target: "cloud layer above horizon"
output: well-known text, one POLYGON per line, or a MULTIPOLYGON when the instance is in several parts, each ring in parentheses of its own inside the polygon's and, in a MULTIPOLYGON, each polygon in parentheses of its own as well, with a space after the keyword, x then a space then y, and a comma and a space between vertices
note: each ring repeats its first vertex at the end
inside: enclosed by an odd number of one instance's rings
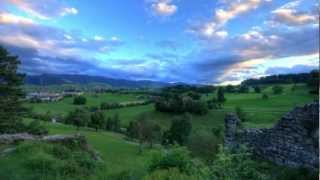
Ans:
POLYGON ((27 0, 5 0, 0 2, 0 45, 5 46, 13 55, 18 55, 22 62, 21 71, 30 74, 54 73, 95 75, 136 80, 152 80, 170 82, 177 82, 219 84, 238 83, 244 79, 273 74, 306 72, 319 67, 319 5, 316 0, 277 1, 273 0, 220 0, 216 1, 206 0, 192 1, 166 0, 147 0, 136 2, 117 2, 91 1, 41 0, 37 1, 27 0))

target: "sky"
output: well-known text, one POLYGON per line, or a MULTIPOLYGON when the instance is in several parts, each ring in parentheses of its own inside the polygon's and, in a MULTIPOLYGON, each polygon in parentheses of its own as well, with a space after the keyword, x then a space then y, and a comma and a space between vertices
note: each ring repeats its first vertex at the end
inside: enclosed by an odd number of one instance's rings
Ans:
POLYGON ((0 45, 6 47, 11 54, 19 56, 21 62, 20 71, 29 74, 83 74, 133 80, 150 80, 168 82, 180 82, 202 84, 236 84, 247 78, 254 78, 275 74, 308 72, 319 67, 319 4, 317 0, 191 0, 58 0, 0 0, 0 45))

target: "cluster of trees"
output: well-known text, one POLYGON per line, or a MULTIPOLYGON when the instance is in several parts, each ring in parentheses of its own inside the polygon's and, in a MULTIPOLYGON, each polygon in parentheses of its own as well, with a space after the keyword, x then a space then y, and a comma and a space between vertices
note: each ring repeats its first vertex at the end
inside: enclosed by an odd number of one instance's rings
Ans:
POLYGON ((124 104, 123 104, 116 102, 102 102, 100 105, 100 109, 103 110, 115 109, 127 107, 137 106, 150 104, 152 102, 150 101, 138 101, 136 102, 132 102, 124 104))
POLYGON ((190 92, 194 92, 202 94, 207 94, 213 92, 216 88, 213 86, 204 86, 206 85, 201 86, 183 85, 174 85, 176 86, 171 86, 164 88, 163 87, 162 93, 178 93, 180 94, 190 92))
POLYGON ((197 94, 193 92, 191 93, 183 94, 169 93, 156 99, 155 104, 155 109, 158 111, 162 112, 179 113, 184 113, 188 112, 190 113, 202 115, 207 113, 208 111, 208 107, 206 102, 200 99, 201 96, 197 95, 197 94))
POLYGON ((85 105, 87 101, 85 97, 81 95, 82 96, 78 96, 74 97, 73 104, 76 105, 85 105))
POLYGON ((240 84, 253 86, 257 85, 272 84, 281 84, 300 83, 305 83, 319 85, 319 81, 318 79, 319 75, 319 71, 318 70, 314 70, 309 73, 292 74, 274 75, 263 77, 262 77, 258 79, 247 79, 240 84))
POLYGON ((93 128, 97 131, 100 129, 108 130, 118 132, 120 132, 120 120, 118 114, 116 114, 112 117, 108 117, 107 120, 103 112, 101 111, 90 112, 88 109, 84 108, 78 108, 73 111, 69 112, 69 113, 65 118, 64 122, 67 124, 71 124, 77 127, 77 131, 81 127, 89 127, 93 128))
POLYGON ((191 120, 191 115, 187 114, 174 118, 169 129, 165 131, 162 131, 161 127, 155 122, 151 120, 148 116, 144 114, 134 121, 131 121, 128 126, 126 131, 126 135, 131 138, 138 139, 141 147, 143 143, 148 143, 152 148, 155 141, 164 145, 175 145, 173 144, 185 145, 188 141, 192 129, 191 120))

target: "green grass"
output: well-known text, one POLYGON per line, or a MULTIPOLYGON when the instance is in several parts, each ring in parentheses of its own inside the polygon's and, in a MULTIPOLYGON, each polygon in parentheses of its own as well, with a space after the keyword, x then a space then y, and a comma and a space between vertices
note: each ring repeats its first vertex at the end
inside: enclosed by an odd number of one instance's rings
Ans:
MULTIPOLYGON (((105 168, 103 168, 98 172, 94 175, 93 179, 99 178, 106 177, 113 174, 117 174, 126 171, 133 172, 136 174, 143 174, 146 172, 148 163, 154 151, 157 151, 157 149, 153 149, 145 148, 143 152, 139 154, 139 145, 133 142, 125 140, 124 136, 116 133, 107 132, 103 131, 95 132, 94 130, 87 128, 81 128, 78 132, 75 127, 67 125, 61 124, 54 124, 46 122, 43 122, 43 125, 49 130, 49 134, 71 134, 80 133, 86 136, 88 142, 94 149, 98 151, 105 163, 105 168)), ((12 173, 12 176, 14 176, 13 169, 18 169, 17 175, 26 173, 23 164, 23 159, 17 157, 13 157, 9 156, 6 158, 0 158, 0 167, 8 167, 0 172, 3 173, 12 173)), ((31 119, 26 119, 27 123, 31 121, 31 119)), ((30 156, 30 154, 23 154, 26 156, 30 156)))
POLYGON ((90 107, 94 106, 99 107, 102 102, 125 102, 136 101, 137 99, 137 95, 129 94, 119 94, 106 93, 102 94, 97 94, 99 95, 91 94, 85 94, 84 96, 86 97, 87 101, 86 105, 74 105, 73 102, 73 97, 69 97, 65 98, 61 101, 55 102, 33 103, 27 103, 27 106, 32 108, 35 112, 41 113, 45 113, 49 111, 54 114, 59 114, 64 115, 78 107, 81 107, 86 106, 90 107))

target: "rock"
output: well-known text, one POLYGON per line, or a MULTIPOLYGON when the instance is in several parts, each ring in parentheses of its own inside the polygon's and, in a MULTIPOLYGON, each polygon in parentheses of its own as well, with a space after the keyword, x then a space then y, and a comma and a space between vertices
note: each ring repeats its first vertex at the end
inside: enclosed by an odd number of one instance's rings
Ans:
POLYGON ((290 112, 283 116, 273 128, 265 129, 247 129, 237 132, 237 127, 239 120, 235 115, 227 115, 225 118, 225 146, 232 148, 239 146, 241 144, 247 144, 257 156, 271 161, 277 164, 292 167, 302 167, 317 171, 319 164, 319 103, 313 103, 312 104, 308 104, 303 107, 296 107, 290 112))

